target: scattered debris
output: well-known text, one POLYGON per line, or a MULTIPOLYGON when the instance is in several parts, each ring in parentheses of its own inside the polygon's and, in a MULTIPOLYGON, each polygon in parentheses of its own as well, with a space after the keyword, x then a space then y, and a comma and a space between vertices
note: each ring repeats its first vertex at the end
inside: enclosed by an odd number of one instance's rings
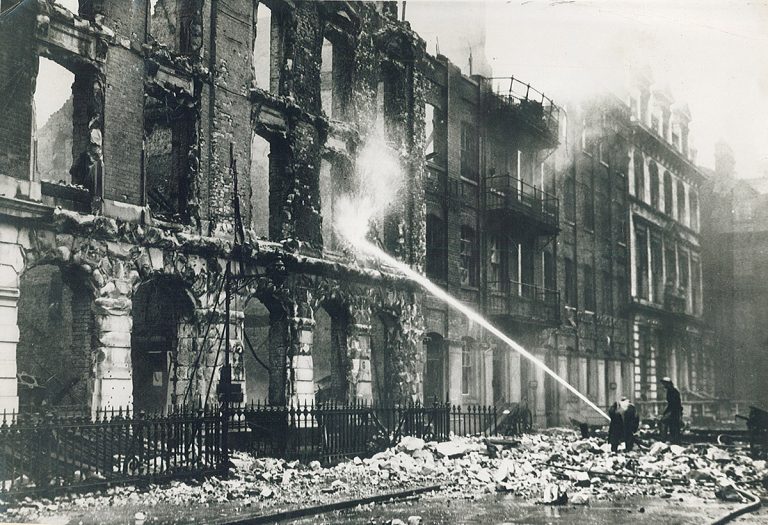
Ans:
MULTIPOLYGON (((304 464, 271 458, 256 458, 246 453, 234 453, 229 478, 212 477, 204 481, 174 482, 140 491, 134 487, 111 487, 99 493, 59 497, 44 504, 28 499, 7 510, 9 518, 33 519, 80 509, 134 504, 148 510, 135 514, 136 523, 141 513, 148 523, 152 518, 151 508, 159 504, 202 505, 225 503, 266 511, 292 508, 297 505, 314 505, 418 486, 442 484, 446 495, 460 497, 475 497, 486 493, 503 492, 532 501, 552 505, 573 504, 586 505, 596 500, 642 497, 675 498, 691 495, 711 500, 743 501, 735 486, 748 483, 754 490, 768 475, 766 461, 752 459, 737 447, 722 448, 710 445, 679 446, 655 443, 648 448, 627 453, 610 453, 610 447, 598 438, 581 439, 574 431, 555 429, 513 439, 454 438, 444 443, 429 442, 416 438, 406 437, 396 446, 367 458, 358 457, 331 467, 324 467, 317 461, 304 464)), ((407 525, 420 523, 420 516, 409 516, 407 525)))

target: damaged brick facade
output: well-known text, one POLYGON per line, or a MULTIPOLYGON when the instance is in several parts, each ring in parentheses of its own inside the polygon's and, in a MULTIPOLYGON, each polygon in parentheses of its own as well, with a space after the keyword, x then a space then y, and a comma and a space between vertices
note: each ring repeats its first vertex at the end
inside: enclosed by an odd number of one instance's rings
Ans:
POLYGON ((329 370, 333 389, 317 393, 333 400, 403 401, 421 399, 423 366, 421 297, 415 287, 381 267, 366 267, 324 237, 320 184, 341 185, 377 119, 385 119, 388 144, 399 156, 407 181, 394 208, 377 228, 386 250, 419 269, 424 264, 423 141, 423 42, 396 18, 396 10, 386 2, 322 2, 182 0, 81 2, 78 14, 46 0, 2 2, 0 73, 8 108, 0 128, 0 316, 3 328, 0 407, 12 409, 24 404, 66 402, 87 405, 88 409, 127 406, 160 411, 168 405, 212 400, 223 356, 219 344, 229 322, 235 381, 245 384, 246 397, 266 396, 271 403, 312 402, 324 378, 315 376, 315 369, 329 370), (36 156, 35 82, 41 56, 72 72, 71 168, 41 177, 36 156), (32 291, 36 268, 47 268, 47 280, 63 291, 56 305, 73 327, 60 326, 63 344, 74 351, 76 341, 86 342, 78 361, 83 363, 71 397, 19 392, 52 378, 30 362, 46 355, 30 334, 30 314, 51 298, 32 291), (339 110, 328 116, 321 104, 324 37, 346 50, 335 66, 339 110), (229 320, 224 313, 222 285, 228 262, 249 279, 238 281, 229 320), (267 143, 267 157, 260 165, 252 159, 254 136, 267 143), (267 49, 269 85, 256 81, 267 49), (333 158, 335 169, 321 173, 321 160, 333 158), (240 223, 244 234, 235 253, 235 238, 240 223), (313 353, 330 363, 315 367, 313 353), (320 308, 331 320, 317 323, 320 308), (268 45, 257 50, 260 31, 268 45), (234 203, 238 189, 240 222, 234 203))

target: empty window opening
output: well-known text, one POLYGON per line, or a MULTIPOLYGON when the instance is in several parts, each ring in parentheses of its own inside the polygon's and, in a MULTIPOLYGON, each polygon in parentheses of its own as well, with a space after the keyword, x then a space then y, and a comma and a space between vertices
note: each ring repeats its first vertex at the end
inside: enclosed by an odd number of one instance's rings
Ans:
POLYGON ((168 221, 179 222, 189 222, 188 208, 190 178, 197 175, 192 171, 194 164, 190 161, 189 154, 195 135, 195 123, 192 115, 183 104, 160 100, 150 96, 145 99, 145 129, 144 154, 146 202, 155 217, 168 221))
POLYGON ((324 38, 321 56, 321 101, 322 109, 327 116, 333 120, 342 121, 347 120, 347 113, 351 87, 352 55, 346 47, 340 43, 324 38))
POLYGON ((346 333, 347 335, 348 318, 344 311, 339 305, 330 304, 323 307, 317 308, 314 313, 315 325, 313 344, 313 362, 316 391, 315 399, 318 403, 327 402, 347 402, 348 391, 347 371, 348 367, 346 333))
POLYGON ((425 342, 425 347, 426 357, 424 379, 424 403, 441 402, 446 400, 445 376, 447 368, 446 349, 443 337, 439 334, 433 332, 427 334, 427 338, 425 342))
POLYGON ((690 227, 696 231, 698 231, 699 227, 699 220, 698 199, 697 194, 692 190, 689 195, 690 221, 690 227))
POLYGON ((36 179, 51 182, 72 183, 72 178, 69 172, 73 164, 74 124, 73 91, 75 76, 71 71, 44 57, 39 58, 39 69, 34 97, 34 113, 35 131, 33 131, 33 167, 36 179))
POLYGON ((339 198, 352 191, 352 178, 349 166, 341 159, 322 159, 320 171, 320 191, 323 241, 325 249, 338 250, 342 245, 336 231, 336 208, 339 198))
POLYGON ((502 262, 501 239, 498 235, 490 235, 488 243, 488 256, 489 260, 488 277, 488 284, 491 289, 496 290, 500 290, 503 288, 502 277, 502 262))
POLYGON ((274 94, 280 94, 280 77, 283 66, 282 62, 284 41, 282 27, 281 18, 278 12, 271 9, 262 2, 257 2, 256 7, 256 17, 255 32, 253 40, 253 51, 252 58, 255 87, 274 94))
POLYGON ((269 238, 270 196, 270 160, 271 146, 269 141, 263 137, 254 133, 251 144, 251 161, 250 172, 251 194, 251 227, 259 238, 269 238))
POLYGON ((377 91, 377 126, 383 126, 390 137, 403 137, 404 117, 406 113, 405 71, 400 67, 389 61, 384 61, 381 65, 381 73, 377 91))
POLYGON ((651 238, 651 275, 653 282, 653 301, 657 303, 663 303, 663 298, 664 288, 663 273, 664 269, 662 251, 662 245, 661 238, 654 235, 651 238))
POLYGON ((258 299, 252 298, 245 303, 244 312, 243 362, 245 371, 246 383, 246 397, 249 401, 258 402, 265 402, 268 398, 270 378, 270 324, 271 315, 268 309, 258 299))
POLYGON ((178 0, 150 0, 150 11, 148 15, 150 19, 149 29, 151 38, 160 44, 172 51, 178 51, 180 46, 180 8, 182 3, 187 4, 178 0))
POLYGON ((205 397, 208 383, 218 380, 209 359, 200 359, 197 350, 197 328, 191 321, 194 309, 194 302, 181 284, 168 279, 158 279, 141 284, 132 297, 132 318, 131 349, 134 409, 161 413, 171 406, 200 401, 205 397), (196 384, 189 386, 187 378, 194 378, 196 384))
POLYGON ((447 146, 446 142, 447 132, 447 128, 445 116, 443 110, 431 104, 425 104, 425 156, 427 161, 434 163, 440 166, 445 166, 446 162, 447 146))
POLYGON ((635 271, 636 285, 636 293, 638 297, 645 299, 649 299, 649 294, 648 271, 649 266, 648 255, 648 244, 647 233, 645 228, 637 227, 635 232, 636 242, 636 267, 635 271))
POLYGON ((20 281, 20 295, 18 303, 18 313, 19 341, 17 347, 17 370, 19 403, 22 411, 34 411, 46 406, 66 406, 75 407, 86 413, 89 407, 88 382, 91 373, 93 317, 91 311, 91 296, 84 282, 68 271, 62 271, 56 266, 45 265, 32 268, 22 274, 20 281))

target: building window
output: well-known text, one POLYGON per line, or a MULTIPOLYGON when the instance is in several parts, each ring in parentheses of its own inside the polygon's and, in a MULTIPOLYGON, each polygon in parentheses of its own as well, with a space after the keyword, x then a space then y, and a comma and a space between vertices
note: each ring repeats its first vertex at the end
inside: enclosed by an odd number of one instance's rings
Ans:
POLYGON ((661 134, 660 125, 660 121, 657 115, 652 115, 652 118, 651 127, 654 132, 658 134, 661 134))
POLYGON ((671 216, 673 214, 673 210, 672 179, 670 172, 666 171, 664 173, 664 211, 667 215, 671 216))
POLYGON ((636 293, 639 298, 649 299, 648 272, 648 249, 647 232, 643 229, 638 227, 635 234, 636 240, 636 293))
POLYGON ((584 306, 585 310, 595 312, 595 300, 594 277, 594 271, 590 265, 584 265, 584 306))
POLYGON ((471 343, 465 339, 462 344, 462 395, 469 395, 472 383, 473 373, 471 343))
POLYGON ((489 270, 488 283, 490 288, 494 290, 498 290, 502 289, 501 260, 500 240, 498 236, 494 235, 489 237, 489 270))
POLYGON ((565 258, 564 262, 565 278, 565 302, 567 306, 576 307, 576 283, 573 260, 569 258, 565 258))
POLYGON ((687 252, 683 250, 678 251, 679 265, 679 287, 682 289, 688 290, 689 286, 689 261, 687 252))
POLYGON ((689 195, 690 221, 690 226, 693 230, 698 231, 699 227, 699 223, 698 216, 699 213, 698 208, 698 201, 697 194, 692 190, 689 195))
POLYGON ((609 315, 612 313, 612 284, 611 275, 609 271, 602 271, 602 285, 601 292, 602 290, 601 301, 601 309, 604 314, 609 315))
POLYGON ((583 223, 586 230, 594 231, 595 226, 594 200, 592 178, 592 173, 589 173, 585 179, 584 183, 581 187, 581 197, 582 207, 583 223))
POLYGON ((564 197, 563 199, 565 219, 570 222, 575 222, 575 190, 574 185, 575 177, 569 177, 564 180, 564 197))
POLYGON ((431 213, 427 215, 426 228, 426 273, 431 278, 445 280, 446 266, 447 261, 446 252, 446 234, 445 223, 441 218, 431 213))
POLYGON ((460 152, 461 172, 461 176, 470 180, 477 181, 479 176, 478 164, 479 160, 479 146, 477 130, 474 125, 464 122, 461 125, 461 148, 460 152))
POLYGON ((691 257, 691 277, 692 299, 692 311, 694 315, 698 315, 700 312, 702 303, 701 300, 700 273, 700 262, 698 258, 691 257))
POLYGON ((556 283, 556 271, 553 253, 545 251, 543 254, 543 266, 544 284, 544 288, 548 290, 555 290, 557 286, 556 283))
POLYGON ((476 243, 476 237, 474 229, 468 226, 461 226, 460 251, 460 259, 461 265, 460 269, 461 277, 461 284, 464 286, 477 286, 478 262, 476 243))
POLYGON ((677 273, 676 270, 676 260, 675 247, 673 243, 667 241, 665 249, 665 266, 666 280, 665 285, 672 287, 676 286, 677 273))
POLYGON ((651 239, 651 274, 653 282, 653 301, 660 304, 663 300, 663 289, 664 285, 663 278, 663 269, 662 248, 661 239, 654 235, 651 239))
POLYGON ((645 179, 644 164, 642 156, 638 151, 635 151, 634 158, 634 170, 635 192, 635 196, 638 200, 645 201, 645 179))
POLYGON ((657 166, 655 162, 651 161, 649 164, 650 188, 651 194, 651 205, 656 209, 660 209, 660 183, 658 170, 657 166))
POLYGON ((685 187, 682 181, 678 181, 677 186, 677 218, 679 222, 684 224, 686 221, 686 200, 685 187))

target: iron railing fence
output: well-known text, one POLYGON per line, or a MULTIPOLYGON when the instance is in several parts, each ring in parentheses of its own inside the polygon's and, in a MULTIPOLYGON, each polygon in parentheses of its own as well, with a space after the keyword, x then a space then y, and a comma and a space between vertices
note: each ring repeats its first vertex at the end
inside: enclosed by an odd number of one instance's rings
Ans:
POLYGON ((0 427, 0 496, 15 497, 30 494, 51 496, 67 491, 90 490, 112 484, 154 482, 210 475, 226 475, 230 448, 250 451, 258 456, 328 463, 355 456, 365 457, 395 445, 405 436, 414 436, 429 441, 444 441, 455 435, 489 436, 501 433, 512 434, 530 430, 530 413, 509 410, 492 406, 457 406, 446 403, 389 405, 381 406, 360 402, 348 404, 329 403, 301 406, 279 406, 257 403, 231 408, 225 417, 219 407, 197 408, 169 408, 162 414, 133 413, 122 409, 97 412, 93 415, 74 411, 55 412, 56 406, 45 413, 4 412, 0 427), (225 440, 224 428, 230 429, 225 440))
POLYGON ((29 414, 4 412, 0 432, 0 494, 33 493, 53 494, 65 490, 82 489, 115 483, 152 482, 225 472, 228 456, 222 442, 222 419, 217 409, 173 409, 164 414, 131 413, 122 409, 98 412, 95 417, 60 415, 54 412, 29 414))
POLYGON ((272 406, 267 404, 255 403, 232 410, 230 429, 242 435, 233 442, 256 454, 304 461, 315 460, 330 462, 347 457, 369 455, 396 444, 405 436, 441 441, 449 439, 451 435, 478 435, 489 436, 497 433, 499 411, 494 406, 458 406, 442 403, 427 405, 416 403, 382 406, 360 402, 349 404, 335 404, 331 403, 301 406, 272 406))

